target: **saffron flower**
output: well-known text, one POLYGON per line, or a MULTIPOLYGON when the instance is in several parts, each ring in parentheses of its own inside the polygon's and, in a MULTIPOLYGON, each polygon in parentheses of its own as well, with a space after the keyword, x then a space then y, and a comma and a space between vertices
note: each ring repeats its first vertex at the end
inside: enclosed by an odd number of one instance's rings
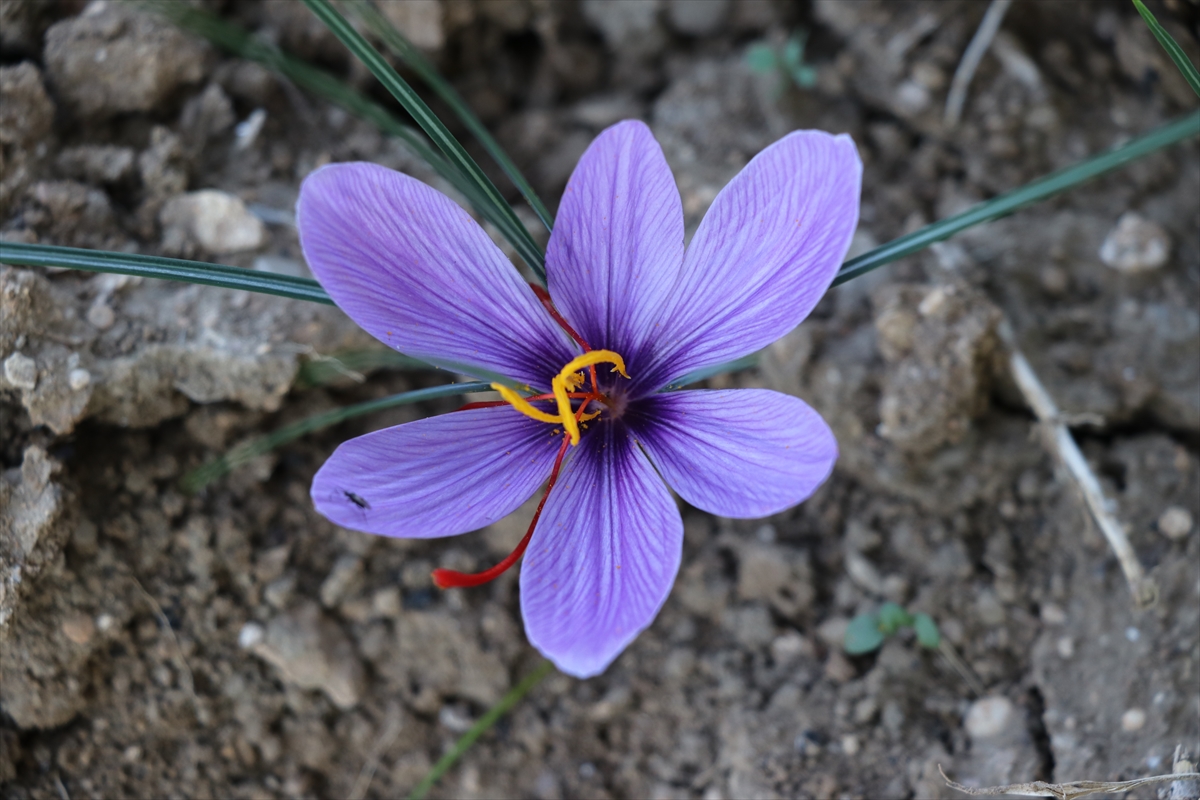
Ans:
POLYGON ((311 495, 318 511, 340 526, 375 534, 419 538, 450 536, 485 527, 515 510, 544 484, 549 486, 526 536, 513 554, 492 569, 472 576, 440 569, 433 576, 441 587, 477 585, 496 576, 523 555, 519 599, 527 636, 561 671, 581 678, 599 674, 654 620, 681 565, 683 525, 670 489, 696 508, 729 518, 772 515, 806 499, 829 475, 837 455, 836 439, 818 414, 798 398, 762 389, 662 391, 688 373, 750 354, 786 334, 805 318, 830 285, 856 231, 862 167, 851 138, 817 131, 795 131, 758 154, 716 197, 685 252, 682 201, 660 147, 644 123, 626 120, 603 131, 584 153, 566 188, 546 253, 547 291, 526 284, 488 235, 451 199, 411 177, 366 162, 324 166, 304 180, 296 213, 303 251, 314 274, 342 310, 367 331, 394 349, 443 367, 492 381, 504 399, 366 434, 340 445, 314 478, 311 495))

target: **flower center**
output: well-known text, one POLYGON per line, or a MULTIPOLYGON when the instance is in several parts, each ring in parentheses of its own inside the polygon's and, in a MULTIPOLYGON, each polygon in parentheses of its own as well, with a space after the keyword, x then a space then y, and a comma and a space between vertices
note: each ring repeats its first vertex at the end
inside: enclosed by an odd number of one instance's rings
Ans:
POLYGON ((460 410, 499 406, 506 402, 523 414, 539 421, 561 426, 565 432, 543 496, 524 536, 512 553, 492 568, 476 573, 469 574, 446 569, 434 569, 432 577, 438 588, 471 587, 491 581, 508 569, 522 556, 528 545, 550 492, 556 482, 568 447, 579 444, 581 424, 600 415, 601 411, 587 412, 588 405, 594 401, 602 403, 613 413, 619 414, 626 404, 623 396, 612 398, 599 390, 596 365, 606 363, 614 365, 612 371, 628 379, 623 358, 614 351, 593 349, 580 337, 555 308, 547 292, 539 286, 531 284, 532 289, 550 315, 583 350, 583 354, 570 360, 552 380, 552 393, 524 397, 508 387, 495 383, 491 385, 505 400, 496 402, 489 401, 465 404, 460 410), (554 400, 557 414, 546 412, 532 405, 530 401, 543 401, 554 400), (590 377, 591 391, 580 391, 590 377), (574 410, 571 404, 573 400, 583 401, 574 410))
POLYGON ((613 371, 629 379, 622 357, 612 350, 590 350, 568 362, 552 380, 552 394, 523 397, 512 389, 497 383, 492 383, 492 388, 500 393, 503 398, 517 410, 534 419, 554 425, 561 425, 568 435, 573 446, 580 442, 580 423, 595 418, 600 412, 585 413, 588 405, 595 400, 607 404, 608 398, 598 389, 595 366, 603 363, 614 364, 613 371), (558 414, 548 413, 533 406, 529 401, 554 399, 558 414), (588 369, 591 380, 591 392, 577 392, 585 383, 583 368, 588 369), (571 406, 574 399, 582 400, 582 404, 577 410, 571 406))

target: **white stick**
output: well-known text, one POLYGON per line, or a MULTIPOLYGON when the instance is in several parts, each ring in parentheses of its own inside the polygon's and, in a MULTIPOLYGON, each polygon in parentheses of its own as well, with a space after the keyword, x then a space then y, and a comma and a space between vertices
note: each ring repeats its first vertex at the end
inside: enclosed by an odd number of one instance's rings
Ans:
POLYGON ((960 119, 969 86, 979 64, 999 29, 1012 0, 992 0, 974 36, 966 49, 953 77, 944 112, 944 123, 949 128, 954 127, 960 119))
POLYGON ((1009 350, 1012 375, 1025 398, 1044 427, 1046 445, 1065 467, 1068 474, 1079 488, 1091 514, 1117 558, 1133 595, 1136 608, 1143 609, 1155 604, 1158 594, 1157 585, 1146 576, 1125 534, 1122 524, 1109 510, 1113 503, 1105 497, 1101 485, 1084 458, 1051 397, 1016 344, 1012 330, 1006 320, 999 325, 999 334, 1009 350))

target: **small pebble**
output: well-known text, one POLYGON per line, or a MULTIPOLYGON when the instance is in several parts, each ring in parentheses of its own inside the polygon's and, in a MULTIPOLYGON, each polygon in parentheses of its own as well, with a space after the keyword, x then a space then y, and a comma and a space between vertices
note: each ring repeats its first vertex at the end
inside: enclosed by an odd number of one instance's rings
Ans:
POLYGON ((100 330, 106 330, 114 324, 115 320, 115 315, 111 307, 103 302, 95 302, 88 310, 86 314, 87 321, 94 327, 100 330))
POLYGON ((1133 212, 1127 212, 1122 215, 1114 229, 1108 234, 1099 251, 1100 258, 1107 266, 1125 273, 1139 273, 1154 270, 1164 265, 1168 259, 1170 248, 1170 240, 1168 234, 1158 223, 1148 220, 1133 212))
POLYGON ((1043 269, 1039 276, 1041 285, 1046 294, 1052 297, 1057 297, 1063 295, 1069 287, 1069 274, 1062 268, 1054 264, 1043 269))
POLYGON ((1069 659, 1074 655, 1075 647, 1073 639, 1067 635, 1058 639, 1056 646, 1057 651, 1060 657, 1064 659, 1069 659))
POLYGON ((986 697, 972 703, 965 716, 964 725, 969 736, 973 739, 985 739, 994 737, 1016 724, 1016 709, 1012 702, 1003 697, 986 697))
POLYGON ((1066 612, 1059 606, 1053 603, 1044 603, 1040 609, 1040 616, 1042 621, 1048 625, 1061 625, 1065 623, 1067 618, 1066 612))
POLYGON ((91 381, 91 376, 87 369, 78 368, 70 371, 68 375, 68 384, 73 391, 80 391, 90 385, 91 381))
POLYGON ((1133 732, 1139 730, 1145 725, 1147 718, 1145 711, 1139 708, 1131 708, 1124 713, 1121 718, 1121 726, 1124 731, 1129 732, 1133 732))
POLYGON ((1135 627, 1131 626, 1126 628, 1125 635, 1129 642, 1137 642, 1140 638, 1140 630, 1135 627))
POLYGON ((95 624, 90 616, 85 614, 76 614, 70 616, 62 622, 61 628, 64 635, 72 642, 78 645, 86 645, 91 639, 95 632, 95 624))
POLYGON ((33 390, 37 383, 37 366, 35 361, 19 352, 14 352, 4 362, 3 367, 6 380, 15 387, 24 390, 33 390))
POLYGON ((263 640, 265 632, 263 627, 256 623, 251 622, 245 624, 239 633, 238 640, 238 644, 240 648, 245 649, 251 648, 259 643, 263 640))
POLYGON ((111 615, 107 613, 103 613, 98 615, 95 622, 97 630, 104 633, 110 630, 115 626, 116 622, 115 618, 111 615))
POLYGON ((1157 524, 1159 531, 1168 538, 1174 541, 1181 540, 1191 532, 1193 525, 1193 518, 1191 513, 1185 508, 1178 506, 1171 506, 1166 509, 1158 519, 1157 524))
POLYGON ((860 746, 858 739, 853 735, 842 736, 841 745, 843 752, 846 756, 852 757, 859 752, 860 746))

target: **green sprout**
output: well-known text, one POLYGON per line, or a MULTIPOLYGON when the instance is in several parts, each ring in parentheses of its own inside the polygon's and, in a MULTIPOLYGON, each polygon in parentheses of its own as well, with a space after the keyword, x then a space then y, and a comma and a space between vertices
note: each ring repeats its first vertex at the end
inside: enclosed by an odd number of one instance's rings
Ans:
POLYGON ((887 602, 877 612, 856 615, 847 626, 843 642, 844 650, 851 655, 860 655, 877 650, 887 638, 903 627, 910 627, 914 630, 918 643, 924 648, 934 650, 939 648, 941 637, 937 625, 928 614, 921 612, 912 614, 896 603, 887 602))
POLYGON ((757 73, 767 75, 777 73, 781 75, 782 79, 776 89, 776 94, 780 95, 786 87, 786 81, 790 80, 797 88, 809 89, 816 85, 817 71, 813 66, 804 63, 804 54, 808 35, 807 31, 797 30, 779 49, 764 41, 754 43, 747 48, 745 59, 750 69, 757 73))

